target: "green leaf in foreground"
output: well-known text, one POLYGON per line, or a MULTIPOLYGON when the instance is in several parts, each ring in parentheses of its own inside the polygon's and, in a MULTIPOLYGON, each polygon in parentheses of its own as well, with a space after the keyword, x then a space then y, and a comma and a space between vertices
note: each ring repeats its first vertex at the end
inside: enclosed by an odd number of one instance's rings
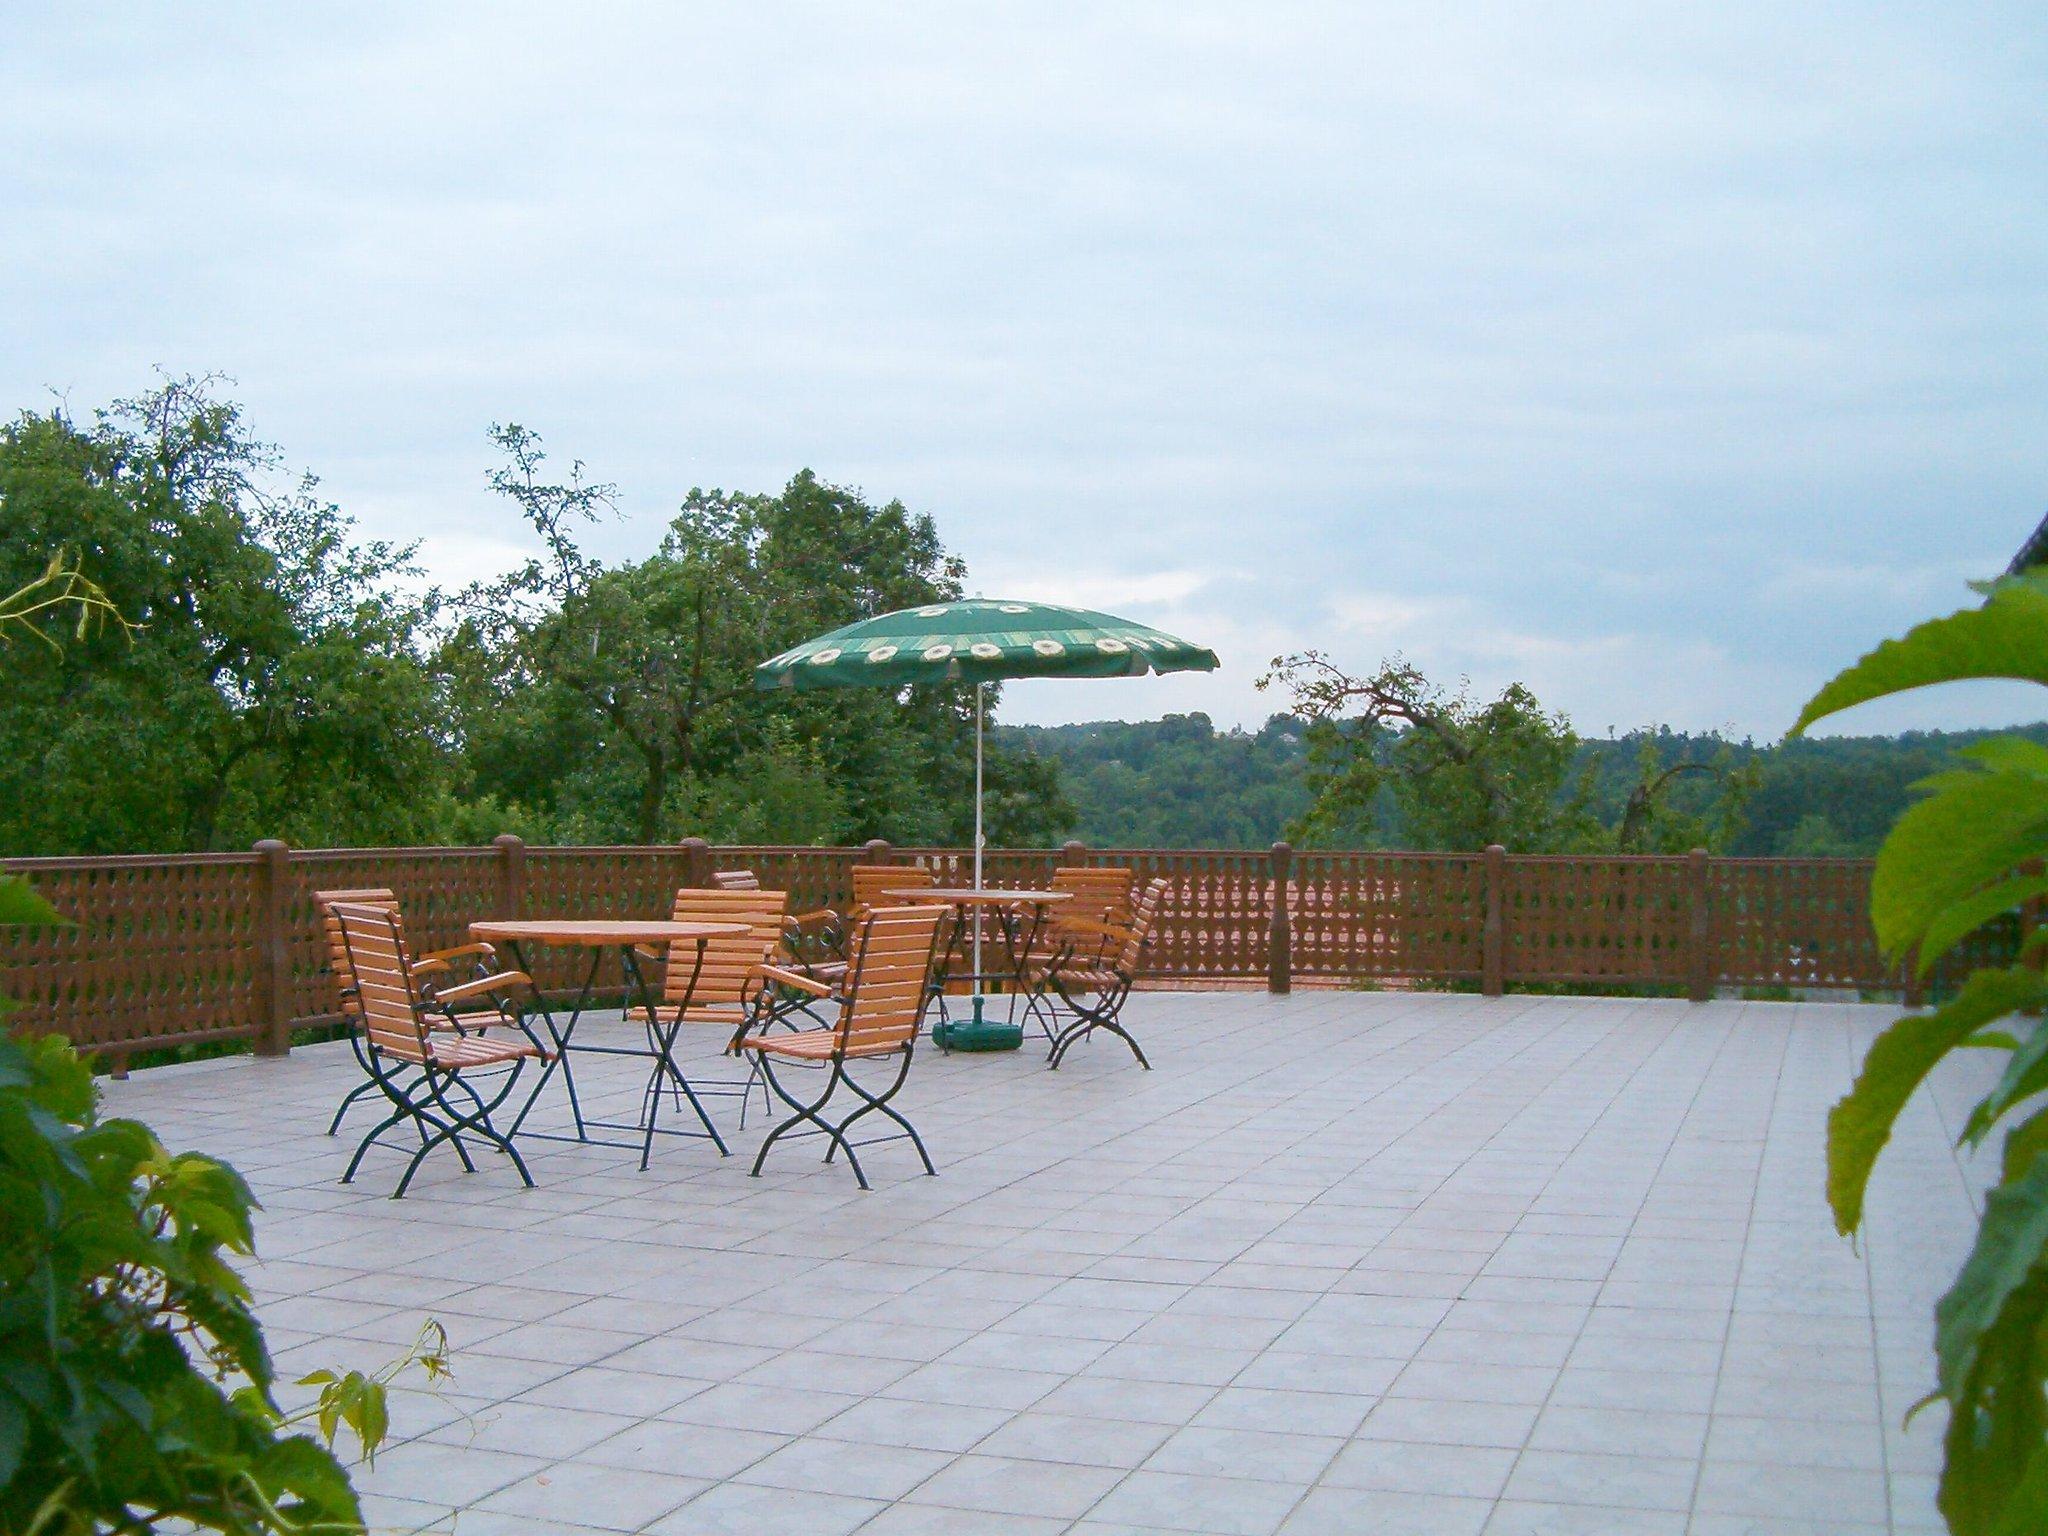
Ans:
POLYGON ((1970 765, 1927 778, 1919 787, 1930 792, 1901 815, 1882 847, 1872 887, 1871 916, 1882 948, 1895 957, 1919 943, 1923 963, 1934 958, 1928 935, 1963 920, 1973 926, 2004 908, 1977 915, 1981 892, 2018 882, 2017 870, 2048 853, 2048 750, 2029 742, 2001 739, 1966 750, 1970 765), (1988 750, 2025 746, 2025 755, 1988 750))
POLYGON ((1860 1225, 1865 1192, 1874 1162, 1889 1139, 1896 1119, 1919 1085, 1943 1056, 1984 1026, 2011 1013, 2041 1004, 2048 996, 2048 983, 2039 972, 2018 968, 1974 973, 1952 1001, 1931 1013, 1903 1016, 1877 1037, 1849 1094, 1834 1106, 1828 1117, 1828 1197, 1839 1231, 1847 1236, 1860 1225))
MULTIPOLYGON (((2032 1214, 2011 1203, 2005 1207, 2010 1228, 1992 1252, 1983 1240, 1937 1315, 1955 1350, 1942 1350, 1944 1392, 1951 1406, 1938 1504, 1954 1536, 1988 1536, 2004 1532, 2038 1532, 2042 1527, 2026 1520, 2026 1499, 2040 1499, 2027 1488, 2048 1435, 2048 1412, 2044 1412, 2042 1381, 2048 1367, 2044 1352, 2044 1324, 2048 1324, 2048 1275, 2037 1268, 2019 1268, 2017 1285, 2002 1285, 2029 1239, 2021 1231, 2036 1225, 2032 1214), (1965 1342, 1963 1330, 1983 1322, 1965 1342)), ((2037 1208, 2048 1201, 2048 1165, 2039 1165, 2029 1201, 2037 1208)), ((1992 1211, 1985 1219, 1986 1235, 1997 1217, 1992 1211)))
POLYGON ((1826 685, 1804 708, 1790 733, 1796 736, 1817 720, 1871 700, 1930 685, 1964 679, 2005 678, 2048 684, 2048 577, 2029 574, 1997 584, 1983 605, 1918 625, 1898 640, 1886 641, 1826 685))
POLYGON ((29 886, 27 881, 18 876, 0 875, 0 925, 16 926, 43 925, 63 925, 68 921, 29 886))
POLYGON ((2037 1160, 2018 1182, 1999 1186, 1989 1194, 1977 1241, 1950 1291, 1936 1305, 1936 1349, 1941 1386, 1952 1402, 1964 1397, 1967 1377, 1975 1369, 1983 1336, 1998 1322, 2010 1298, 2030 1279, 2048 1247, 2048 1162, 2037 1160))
POLYGON ((1991 1536, 2036 1536, 2048 1528, 2048 1444, 2036 1450, 2026 1465, 2026 1470, 2008 1498, 1993 1527, 1991 1536))
POLYGON ((2048 1088, 2048 1024, 2038 1023, 2025 1040, 2015 1043, 2000 1080, 1972 1110, 1959 1140, 1972 1146, 1980 1145, 1996 1122, 2016 1105, 2048 1088))

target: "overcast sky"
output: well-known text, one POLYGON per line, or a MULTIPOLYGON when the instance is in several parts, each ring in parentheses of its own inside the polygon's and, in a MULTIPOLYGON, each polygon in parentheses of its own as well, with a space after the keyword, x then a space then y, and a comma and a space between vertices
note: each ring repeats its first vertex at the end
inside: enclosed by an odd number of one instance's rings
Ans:
MULTIPOLYGON (((517 419, 622 488, 625 519, 595 536, 608 558, 644 555, 690 485, 772 490, 799 467, 933 514, 984 593, 1106 606, 1215 645, 1226 667, 1210 677, 1013 686, 1008 719, 1140 718, 1179 708, 1255 722, 1274 705, 1251 685, 1274 652, 1315 645, 1362 669, 1392 650, 1488 691, 1520 678, 1590 734, 1657 721, 1778 736, 1816 685, 1877 639, 1967 599, 1966 579, 1998 570, 2048 504, 2048 11, 2016 5, 1015 5, 6 7, 0 62, 0 405, 91 407, 147 386, 153 368, 230 373, 251 420, 374 534, 413 539, 441 578, 492 572, 521 556, 520 527, 484 488, 490 421, 517 419)), ((1985 686, 1845 716, 1863 729, 2039 718, 2035 691, 1985 686)))

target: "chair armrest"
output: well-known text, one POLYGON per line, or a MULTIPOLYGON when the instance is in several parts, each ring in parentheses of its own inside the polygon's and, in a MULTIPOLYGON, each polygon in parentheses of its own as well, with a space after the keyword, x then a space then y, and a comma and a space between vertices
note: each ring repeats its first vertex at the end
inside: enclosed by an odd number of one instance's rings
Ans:
POLYGON ((532 980, 525 972, 507 971, 483 977, 451 987, 437 990, 436 1001, 443 1004, 502 989, 515 984, 533 988, 532 980))
POLYGON ((1077 933, 1123 941, 1128 939, 1130 932, 1128 928, 1081 918, 1061 919, 1056 925, 1060 934, 1077 933))
POLYGON ((759 968, 759 974, 765 979, 824 998, 833 996, 832 988, 803 975, 774 965, 764 965, 759 968))
POLYGON ((428 962, 448 963, 458 959, 473 957, 488 959, 495 958, 496 950, 492 944, 485 942, 475 942, 453 947, 427 952, 419 956, 414 966, 428 962))
POLYGON ((788 925, 801 931, 819 927, 838 926, 842 920, 840 914, 828 907, 789 915, 785 920, 788 925))

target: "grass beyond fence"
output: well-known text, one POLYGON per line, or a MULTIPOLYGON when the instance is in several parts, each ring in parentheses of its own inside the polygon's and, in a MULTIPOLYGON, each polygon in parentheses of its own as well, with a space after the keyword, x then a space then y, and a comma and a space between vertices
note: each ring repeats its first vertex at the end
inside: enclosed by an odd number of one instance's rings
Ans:
MULTIPOLYGON (((1908 990, 1877 954, 1867 918, 1868 860, 1686 857, 1419 853, 1094 849, 1071 843, 1058 849, 988 851, 989 884, 1043 887, 1061 863, 1121 864, 1171 884, 1150 966, 1159 984, 1269 987, 1348 985, 1471 986, 1490 993, 1521 985, 1679 990, 1700 999, 1720 988, 1835 988, 1858 993, 1908 990)), ((954 848, 716 847, 698 840, 653 847, 531 847, 508 835, 488 847, 296 850, 268 841, 240 854, 0 860, 0 869, 27 876, 75 927, 0 930, 0 992, 22 1002, 12 1028, 55 1031, 112 1055, 213 1041, 251 1040, 259 1050, 285 1050, 293 1031, 332 1021, 336 1006, 310 893, 328 887, 391 886, 402 899, 412 940, 423 949, 463 942, 468 922, 485 917, 648 917, 665 915, 676 887, 708 883, 714 869, 754 868, 765 886, 790 890, 793 910, 846 904, 855 862, 888 861, 934 865, 943 883, 966 883, 972 853, 954 848)), ((570 987, 571 954, 534 954, 543 986, 570 987)), ((1994 928, 1981 947, 2011 942, 1994 928)))

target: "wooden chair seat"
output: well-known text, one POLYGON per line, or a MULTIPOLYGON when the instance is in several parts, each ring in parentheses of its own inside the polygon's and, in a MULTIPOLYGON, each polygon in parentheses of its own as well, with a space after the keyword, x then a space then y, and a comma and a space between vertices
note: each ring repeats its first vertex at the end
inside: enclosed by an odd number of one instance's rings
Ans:
MULTIPOLYGON (((693 1003, 679 1013, 681 1022, 715 1024, 734 1027, 744 1022, 751 1012, 747 1005, 737 1001, 713 1003, 693 1003)), ((674 1006, 658 1006, 652 1018, 647 1007, 635 1005, 625 1009, 625 1020, 631 1023, 674 1023, 679 1016, 674 1006)))
POLYGON ((549 1052, 525 1038, 464 1036, 435 1036, 428 1046, 435 1066, 463 1069, 499 1065, 519 1059, 548 1060, 549 1052))
POLYGON ((902 1043, 883 1040, 868 1042, 851 1041, 841 1048, 838 1029, 825 1028, 780 1035, 749 1035, 740 1042, 742 1048, 801 1060, 828 1061, 837 1056, 856 1058, 889 1055, 903 1051, 902 1043))

